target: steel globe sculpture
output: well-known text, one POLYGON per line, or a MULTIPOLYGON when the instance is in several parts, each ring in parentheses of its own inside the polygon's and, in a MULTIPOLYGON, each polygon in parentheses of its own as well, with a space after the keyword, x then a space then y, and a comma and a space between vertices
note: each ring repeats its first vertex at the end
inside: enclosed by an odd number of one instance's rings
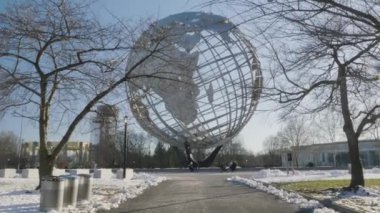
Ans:
POLYGON ((162 141, 179 148, 185 148, 188 158, 188 163, 197 163, 191 156, 191 148, 207 148, 216 147, 214 151, 203 165, 209 165, 223 144, 229 141, 240 132, 252 116, 258 103, 261 91, 262 77, 259 61, 255 53, 255 49, 234 24, 224 17, 202 12, 186 12, 167 17, 152 24, 139 38, 136 42, 133 50, 129 57, 127 70, 134 68, 131 74, 133 80, 127 83, 131 110, 134 116, 142 128, 162 141))

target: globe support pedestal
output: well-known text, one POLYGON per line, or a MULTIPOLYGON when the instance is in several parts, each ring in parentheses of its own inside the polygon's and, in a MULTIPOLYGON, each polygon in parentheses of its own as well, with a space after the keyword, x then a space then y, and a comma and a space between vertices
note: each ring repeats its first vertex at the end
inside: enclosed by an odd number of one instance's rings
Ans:
POLYGON ((217 146, 209 156, 205 159, 201 161, 197 161, 192 154, 191 148, 189 143, 187 142, 185 142, 185 150, 187 162, 187 166, 189 167, 189 170, 193 172, 195 170, 196 170, 201 167, 209 167, 213 162, 218 153, 221 149, 223 146, 221 145, 217 146))

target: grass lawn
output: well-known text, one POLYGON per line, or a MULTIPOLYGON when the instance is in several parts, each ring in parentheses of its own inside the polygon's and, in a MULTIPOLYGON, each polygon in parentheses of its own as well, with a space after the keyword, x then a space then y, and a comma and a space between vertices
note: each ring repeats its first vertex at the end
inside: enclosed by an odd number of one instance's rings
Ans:
MULTIPOLYGON (((350 180, 322 180, 318 181, 307 181, 297 182, 285 183, 281 183, 275 184, 279 187, 285 190, 301 192, 306 193, 317 193, 324 190, 329 189, 340 189, 340 188, 348 186, 350 182, 350 180)), ((368 187, 380 187, 380 179, 369 179, 365 180, 365 186, 368 187)))

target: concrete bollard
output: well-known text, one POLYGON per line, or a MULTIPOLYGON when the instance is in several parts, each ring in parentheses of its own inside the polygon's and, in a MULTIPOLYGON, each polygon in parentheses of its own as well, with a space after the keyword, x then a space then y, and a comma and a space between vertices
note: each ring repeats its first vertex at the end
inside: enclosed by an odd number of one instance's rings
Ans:
POLYGON ((14 178, 16 175, 16 169, 0 169, 0 177, 7 178, 14 178))
POLYGON ((92 184, 93 180, 90 174, 80 174, 78 175, 79 177, 78 192, 77 201, 88 200, 91 198, 92 194, 92 184))
POLYGON ((40 211, 45 212, 52 211, 56 211, 60 212, 62 209, 63 204, 64 186, 64 179, 60 177, 54 176, 47 176, 42 178, 41 182, 41 186, 40 207, 40 211))
POLYGON ((66 175, 66 170, 65 169, 61 169, 53 168, 53 173, 52 171, 53 176, 61 176, 66 175))
POLYGON ((94 180, 95 178, 100 179, 113 179, 111 178, 115 175, 112 173, 112 169, 95 169, 93 174, 94 180))
MULTIPOLYGON (((125 180, 131 180, 134 174, 134 170, 132 169, 126 169, 126 175, 125 180)), ((116 178, 119 179, 123 179, 123 169, 119 169, 118 171, 117 169, 117 173, 116 178)))
POLYGON ((69 171, 70 175, 74 175, 85 174, 90 174, 90 170, 88 169, 72 169, 69 171))
POLYGON ((76 206, 78 193, 78 189, 79 179, 77 176, 67 175, 63 175, 59 177, 65 178, 64 179, 64 191, 63 202, 63 206, 67 206, 70 205, 74 207, 76 206))
POLYGON ((23 169, 22 172, 22 178, 39 178, 39 170, 37 169, 23 169))

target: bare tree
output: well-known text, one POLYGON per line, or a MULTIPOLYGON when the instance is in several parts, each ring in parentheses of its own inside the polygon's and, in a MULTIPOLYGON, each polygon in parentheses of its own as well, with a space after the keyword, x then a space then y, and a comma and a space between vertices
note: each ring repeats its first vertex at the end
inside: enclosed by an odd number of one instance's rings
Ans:
POLYGON ((144 156, 149 154, 148 146, 149 144, 147 140, 148 140, 145 134, 141 132, 134 132, 132 131, 128 133, 129 153, 129 162, 131 162, 135 164, 133 166, 137 167, 142 168, 143 164, 143 160, 144 156))
POLYGON ((377 0, 369 0, 361 1, 347 0, 259 1, 247 0, 245 1, 220 1, 238 6, 245 15, 244 21, 252 21, 250 32, 261 45, 268 48, 268 57, 264 61, 269 64, 262 63, 264 72, 268 74, 268 83, 264 91, 266 98, 278 102, 287 110, 284 114, 293 113, 314 113, 333 108, 340 113, 343 123, 343 130, 347 139, 352 170, 350 186, 364 185, 363 171, 359 156, 358 141, 363 132, 373 126, 380 117, 380 103, 379 72, 375 65, 379 60, 380 5, 377 0))
POLYGON ((317 114, 316 119, 315 117, 314 123, 317 129, 317 133, 319 138, 322 138, 318 141, 321 143, 325 143, 327 142, 331 143, 336 142, 338 136, 344 132, 339 132, 340 129, 341 131, 342 122, 340 114, 331 110, 327 110, 325 111, 317 114))
POLYGON ((371 130, 369 130, 372 137, 377 140, 380 140, 380 122, 377 122, 373 127, 371 130))
POLYGON ((301 146, 305 145, 309 145, 311 142, 311 138, 307 128, 306 123, 303 119, 291 119, 286 125, 278 134, 278 138, 281 143, 286 144, 288 149, 291 150, 295 164, 296 167, 299 167, 298 159, 300 151, 301 146))
POLYGON ((158 48, 159 40, 156 48, 151 46, 144 56, 125 71, 127 54, 133 48, 134 35, 138 34, 138 29, 132 29, 119 20, 114 24, 102 24, 88 11, 89 5, 73 1, 55 0, 36 0, 32 1, 24 1, 9 5, 5 12, 0 14, 0 113, 12 112, 38 123, 39 135, 39 172, 40 178, 46 175, 51 175, 56 158, 78 125, 85 117, 89 113, 94 110, 95 105, 126 82, 139 76, 138 72, 131 74, 134 69, 152 55, 158 48), (63 133, 58 145, 50 151, 47 146, 49 133, 55 129, 60 129, 63 133))
MULTIPOLYGON (((243 145, 243 141, 241 137, 238 136, 231 141, 223 145, 216 159, 218 166, 222 165, 226 165, 228 163, 232 161, 234 161, 238 163, 238 165, 242 165, 245 163, 244 160, 245 156, 249 154, 245 147, 243 145)), ((208 150, 211 151, 213 150, 208 150)))
POLYGON ((287 151, 290 147, 289 143, 286 142, 288 141, 284 141, 284 138, 282 130, 279 130, 275 135, 271 135, 266 138, 265 139, 263 142, 264 151, 268 153, 277 153, 285 151, 287 151))
POLYGON ((16 158, 17 154, 17 145, 18 137, 12 132, 0 132, 0 167, 5 167, 9 166, 10 163, 15 163, 16 158))
POLYGON ((281 159, 281 156, 282 152, 286 151, 287 149, 286 145, 288 144, 282 142, 280 136, 279 138, 279 134, 276 135, 271 135, 266 138, 263 142, 264 151, 268 156, 269 159, 267 160, 270 162, 265 162, 266 165, 275 165, 277 161, 281 159))

